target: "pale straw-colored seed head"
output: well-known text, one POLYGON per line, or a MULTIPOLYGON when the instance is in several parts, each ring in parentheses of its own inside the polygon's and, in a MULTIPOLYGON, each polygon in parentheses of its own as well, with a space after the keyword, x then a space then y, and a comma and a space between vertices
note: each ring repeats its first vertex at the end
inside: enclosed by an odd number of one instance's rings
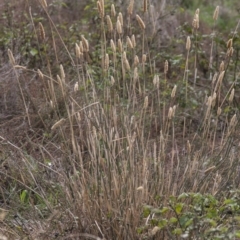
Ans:
POLYGON ((218 107, 217 114, 217 116, 221 115, 222 111, 221 107, 218 107))
POLYGON ((45 8, 47 8, 47 4, 46 0, 42 0, 41 3, 42 1, 42 6, 45 8))
POLYGON ((189 140, 187 140, 187 151, 189 155, 191 152, 191 145, 189 140))
POLYGON ((173 87, 171 94, 171 98, 174 98, 176 94, 177 86, 178 85, 174 85, 174 89, 173 87))
POLYGON ((111 16, 114 17, 116 16, 115 5, 113 3, 111 6, 111 16))
POLYGON ((235 91, 234 87, 231 91, 229 98, 229 102, 232 103, 234 98, 235 91))
POLYGON ((37 72, 39 77, 42 79, 44 78, 44 76, 40 69, 38 69, 37 72))
POLYGON ((108 70, 109 66, 109 56, 106 52, 105 58, 104 65, 105 70, 108 70))
POLYGON ((139 57, 136 55, 135 54, 134 61, 134 66, 138 66, 139 62, 139 57))
POLYGON ((14 67, 15 63, 16 65, 14 57, 11 50, 9 48, 8 51, 8 57, 10 62, 14 67))
POLYGON ((199 9, 197 9, 194 16, 192 24, 193 28, 198 29, 199 27, 199 11, 200 13, 199 9))
POLYGON ((224 70, 225 68, 224 61, 222 61, 219 67, 219 72, 225 71, 224 70))
POLYGON ((228 40, 227 43, 227 48, 230 49, 231 48, 233 43, 233 39, 232 38, 228 40))
POLYGON ((77 92, 79 89, 79 85, 77 81, 74 85, 74 92, 77 92))
POLYGON ((127 35, 127 41, 126 39, 127 43, 127 46, 132 49, 133 49, 133 45, 131 40, 127 35))
POLYGON ((213 16, 213 20, 216 21, 218 19, 219 11, 219 7, 218 5, 215 9, 213 16))
POLYGON ((131 36, 131 41, 134 49, 136 47, 136 43, 135 36, 134 34, 131 36))
POLYGON ((44 41, 45 39, 45 35, 46 37, 44 28, 41 22, 39 22, 39 26, 38 30, 39 32, 39 36, 40 40, 44 41))
POLYGON ((143 186, 139 186, 137 189, 137 191, 141 191, 144 190, 143 186))
POLYGON ((128 59, 124 59, 124 65, 126 70, 129 71, 130 71, 130 65, 128 59))
POLYGON ((138 79, 139 75, 138 74, 138 68, 136 66, 134 69, 134 74, 133 75, 134 81, 138 79))
POLYGON ((229 127, 232 128, 236 126, 237 122, 237 117, 235 113, 234 116, 231 118, 229 127))
POLYGON ((227 55, 228 57, 232 57, 234 51, 233 47, 229 48, 227 51, 227 55))
POLYGON ((172 114, 174 118, 176 110, 176 105, 174 105, 173 108, 173 114, 172 114))
POLYGON ((110 43, 110 45, 113 52, 116 53, 116 47, 114 42, 111 38, 110 43))
POLYGON ((116 26, 117 32, 120 36, 122 33, 122 26, 120 20, 118 19, 116 23, 116 26))
POLYGON ((83 48, 83 52, 89 52, 89 44, 87 39, 82 35, 81 36, 83 48))
POLYGON ((134 0, 130 0, 130 2, 127 9, 129 15, 132 15, 133 11, 134 4, 134 0))
POLYGON ((110 77, 110 82, 112 86, 115 84, 115 80, 113 76, 110 77))
POLYGON ((153 84, 157 89, 159 86, 159 81, 160 83, 159 75, 155 74, 153 80, 153 84))
POLYGON ((76 42, 75 46, 75 50, 76 56, 78 58, 80 58, 81 54, 80 48, 78 44, 76 42))
POLYGON ((207 105, 209 107, 213 106, 212 105, 212 96, 209 96, 207 100, 206 106, 207 105))
POLYGON ((168 63, 167 59, 166 61, 165 59, 164 68, 164 74, 167 74, 168 70, 168 65, 169 67, 168 63))
POLYGON ((223 79, 225 72, 226 71, 222 71, 219 75, 218 80, 219 83, 221 83, 223 79))
POLYGON ((83 46, 83 42, 81 40, 79 43, 80 52, 83 53, 84 50, 83 46))
POLYGON ((142 63, 144 64, 146 62, 147 58, 146 54, 143 54, 142 57, 142 63))
POLYGON ((122 28, 123 26, 123 16, 121 12, 119 12, 117 20, 118 19, 120 21, 122 28))
POLYGON ((212 97, 212 107, 214 107, 216 103, 216 96, 217 96, 215 91, 212 97))
POLYGON ((103 9, 100 1, 97 1, 97 7, 100 19, 101 18, 105 17, 104 16, 104 10, 103 9))
POLYGON ((109 15, 106 16, 106 17, 108 29, 109 32, 112 32, 113 30, 113 25, 111 19, 109 15))
POLYGON ((147 12, 148 8, 148 0, 143 0, 143 12, 147 12))
POLYGON ((136 18, 138 23, 142 30, 145 30, 145 24, 139 15, 137 13, 136 18))
POLYGON ((146 96, 144 100, 144 103, 143 107, 145 110, 148 106, 148 96, 146 96))
POLYGON ((155 226, 151 231, 151 235, 154 236, 156 235, 159 230, 161 230, 161 228, 157 226, 155 226))
POLYGON ((122 42, 121 39, 118 39, 118 46, 119 52, 122 52, 123 50, 122 42))
POLYGON ((173 109, 174 108, 170 107, 168 113, 168 119, 171 120, 173 116, 173 109))
POLYGON ((65 72, 62 64, 60 64, 60 75, 63 82, 65 82, 65 72))
POLYGON ((189 35, 187 38, 186 45, 186 49, 189 51, 191 47, 191 40, 189 35))

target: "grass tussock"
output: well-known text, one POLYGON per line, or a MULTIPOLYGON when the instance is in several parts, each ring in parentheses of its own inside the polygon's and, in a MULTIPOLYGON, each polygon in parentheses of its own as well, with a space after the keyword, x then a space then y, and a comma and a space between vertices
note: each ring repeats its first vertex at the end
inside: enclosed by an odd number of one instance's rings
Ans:
MULTIPOLYGON (((16 79, 22 106, 21 122, 24 126, 22 136, 16 143, 9 138, 5 131, 1 131, 1 187, 0 232, 8 239, 72 239, 182 239, 205 239, 224 234, 232 234, 236 237, 239 232, 239 217, 226 227, 226 231, 221 230, 221 225, 229 222, 224 214, 231 208, 232 215, 237 216, 237 201, 239 182, 239 163, 238 110, 236 105, 237 85, 238 78, 234 47, 235 31, 222 50, 224 57, 220 64, 216 57, 217 53, 214 24, 208 51, 209 55, 209 68, 208 77, 202 82, 204 76, 199 66, 199 57, 201 14, 198 8, 193 18, 191 34, 184 37, 184 65, 176 78, 171 76, 173 59, 163 59, 162 67, 158 68, 155 48, 151 50, 149 25, 154 24, 148 1, 143 1, 143 9, 134 9, 134 1, 130 1, 125 13, 118 13, 114 5, 105 4, 103 0, 97 1, 95 9, 98 39, 88 39, 91 35, 84 34, 68 49, 52 18, 46 0, 38 2, 49 24, 32 22, 37 42, 42 49, 41 56, 45 64, 37 70, 20 66, 9 48, 8 55, 11 67, 16 79), (39 90, 43 94, 39 97, 25 87, 23 78, 32 75, 41 82, 39 90), (64 61, 56 67, 52 63, 52 51, 60 63, 61 61, 56 47, 57 43, 63 48, 71 64, 65 66, 64 61), (51 52, 45 51, 50 40, 52 45, 51 52), (218 214, 211 217, 207 207, 218 214), (232 202, 223 202, 232 196, 232 202), (207 222, 213 225, 210 229, 207 222)), ((16 123, 17 118, 2 122, 1 126, 6 129, 12 121, 16 123)), ((214 23, 218 20, 219 6, 213 14, 214 23)))

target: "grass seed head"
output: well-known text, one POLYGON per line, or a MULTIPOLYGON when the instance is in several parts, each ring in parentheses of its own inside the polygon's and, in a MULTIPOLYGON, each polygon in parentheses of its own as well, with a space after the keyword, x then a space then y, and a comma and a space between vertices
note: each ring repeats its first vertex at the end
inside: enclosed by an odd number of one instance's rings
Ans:
POLYGON ((120 21, 118 18, 116 25, 117 32, 120 36, 122 33, 122 26, 120 21))
POLYGON ((111 32, 113 31, 113 25, 111 19, 109 15, 106 16, 107 21, 108 31, 111 32))
POLYGON ((232 103, 234 98, 235 91, 234 87, 231 91, 229 98, 229 102, 232 103))
POLYGON ((219 7, 218 5, 215 9, 213 16, 213 20, 216 21, 218 19, 219 11, 219 7))
POLYGON ((144 100, 143 110, 144 108, 145 110, 148 106, 148 96, 146 96, 144 100))
POLYGON ((123 26, 123 16, 121 12, 119 12, 117 20, 118 19, 120 21, 122 28, 123 26))
POLYGON ((127 44, 129 48, 133 49, 133 45, 131 40, 127 35, 127 44))
POLYGON ((82 35, 81 35, 83 50, 83 52, 89 52, 89 44, 87 39, 82 35))
POLYGON ((157 88, 159 88, 159 84, 160 78, 159 80, 159 75, 155 74, 153 80, 153 85, 157 88))
POLYGON ((113 52, 116 53, 116 47, 114 42, 111 38, 110 43, 110 45, 113 52))
POLYGON ((129 15, 132 15, 133 11, 134 4, 134 0, 130 0, 130 2, 127 9, 129 15))
POLYGON ((10 62, 14 67, 15 63, 16 65, 14 57, 11 50, 9 48, 8 51, 8 57, 10 62))
POLYGON ((44 77, 44 76, 40 69, 37 70, 37 71, 40 78, 43 79, 44 77))
POLYGON ((136 18, 139 25, 142 30, 145 30, 145 24, 139 15, 137 13, 136 18))
POLYGON ((219 72, 220 72, 224 71, 225 67, 224 65, 224 61, 222 61, 219 67, 219 72))
POLYGON ((131 36, 131 41, 134 49, 136 47, 136 43, 135 36, 134 34, 131 36))
POLYGON ((121 39, 118 39, 118 46, 119 52, 122 52, 123 50, 122 42, 121 39))
POLYGON ((113 3, 111 6, 111 16, 114 17, 116 16, 115 5, 113 3))
POLYGON ((148 0, 143 0, 143 12, 147 12, 148 8, 148 0))
POLYGON ((191 40, 189 35, 187 38, 186 45, 186 49, 189 51, 191 47, 191 40))
POLYGON ((171 98, 174 98, 176 94, 177 86, 178 85, 174 85, 174 89, 173 87, 171 94, 171 98))
POLYGON ((169 67, 168 63, 167 59, 166 61, 165 59, 164 68, 164 74, 167 74, 168 70, 168 65, 169 67))
POLYGON ((231 48, 233 43, 233 39, 232 38, 228 40, 227 43, 227 48, 230 49, 231 48))
POLYGON ((45 35, 46 37, 44 28, 41 22, 39 22, 39 28, 38 28, 40 40, 44 41, 45 39, 45 35))
POLYGON ((139 62, 139 57, 136 55, 135 54, 134 61, 134 66, 138 66, 139 62))
POLYGON ((232 57, 234 51, 233 47, 229 48, 227 51, 227 55, 228 57, 232 57))
POLYGON ((75 49, 76 57, 79 58, 80 58, 80 57, 82 53, 81 53, 79 45, 76 43, 75 45, 75 49))

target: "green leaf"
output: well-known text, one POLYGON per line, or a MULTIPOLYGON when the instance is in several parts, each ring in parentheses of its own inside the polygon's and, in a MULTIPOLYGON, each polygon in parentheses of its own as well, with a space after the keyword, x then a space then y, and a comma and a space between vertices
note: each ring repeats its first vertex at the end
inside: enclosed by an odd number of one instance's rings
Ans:
POLYGON ((28 191, 27 190, 23 190, 20 195, 20 199, 21 203, 27 203, 28 201, 28 191))
POLYGON ((178 222, 177 218, 173 217, 172 216, 169 220, 170 223, 177 223, 178 222))
POLYGON ((30 51, 30 53, 32 56, 36 56, 38 54, 38 50, 34 48, 33 47, 30 51))
POLYGON ((175 207, 175 210, 177 214, 180 214, 182 211, 184 204, 182 203, 177 203, 175 207))

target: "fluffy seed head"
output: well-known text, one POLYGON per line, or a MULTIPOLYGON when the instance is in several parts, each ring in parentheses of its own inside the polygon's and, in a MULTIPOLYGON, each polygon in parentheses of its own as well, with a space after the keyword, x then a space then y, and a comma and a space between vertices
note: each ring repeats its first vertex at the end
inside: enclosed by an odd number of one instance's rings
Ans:
POLYGON ((217 114, 218 117, 220 115, 222 111, 221 107, 218 107, 217 114))
POLYGON ((218 18, 219 10, 219 6, 217 6, 214 12, 213 17, 213 18, 215 22, 218 18))
POLYGON ((118 39, 118 48, 121 53, 123 50, 122 42, 121 39, 118 39))
POLYGON ((106 52, 105 58, 104 65, 105 70, 108 70, 109 66, 109 56, 106 52))
POLYGON ((131 40, 127 35, 127 44, 129 48, 133 49, 133 45, 131 40))
POLYGON ((41 22, 39 22, 39 28, 38 28, 40 40, 44 41, 45 39, 45 31, 43 26, 41 22))
POLYGON ((40 69, 37 70, 37 71, 40 78, 43 79, 44 76, 40 69))
POLYGON ((145 110, 148 106, 148 96, 146 96, 144 100, 144 103, 143 107, 145 110))
POLYGON ((135 54, 134 61, 134 66, 137 66, 139 63, 139 57, 136 55, 135 54))
POLYGON ((153 81, 153 85, 157 88, 159 87, 159 83, 160 79, 159 80, 159 75, 154 75, 153 81))
POLYGON ((134 33, 131 37, 131 41, 134 49, 136 46, 135 36, 134 33))
POLYGON ((119 35, 123 34, 122 33, 122 26, 120 20, 118 19, 116 24, 116 28, 119 35))
POLYGON ((191 40, 189 35, 187 38, 186 45, 186 49, 189 51, 191 47, 191 40))
POLYGON ((172 90, 171 94, 171 98, 174 98, 176 94, 177 86, 175 84, 174 87, 172 90))
POLYGON ((10 63, 14 66, 15 64, 15 60, 11 50, 9 48, 8 50, 8 55, 10 63))
POLYGON ((79 90, 79 86, 77 81, 74 85, 74 92, 77 92, 79 90))
POLYGON ((110 45, 113 52, 116 53, 116 47, 114 42, 111 38, 110 43, 110 45))
POLYGON ((87 39, 82 35, 81 36, 83 48, 83 52, 89 52, 89 44, 87 39))
POLYGON ((219 72, 225 71, 224 70, 225 66, 224 65, 224 61, 222 61, 219 67, 219 72))
POLYGON ((229 48, 227 51, 227 55, 228 57, 232 57, 234 51, 233 47, 229 48))
POLYGON ((80 48, 78 44, 76 42, 75 46, 75 50, 76 56, 78 58, 80 58, 81 54, 80 48))
POLYGON ((129 6, 128 6, 127 10, 129 15, 132 15, 133 12, 134 0, 130 0, 129 6))
POLYGON ((169 61, 165 60, 164 67, 164 74, 167 74, 168 70, 168 62, 169 61))
POLYGON ((112 4, 111 7, 111 16, 114 17, 116 16, 116 13, 114 4, 112 4))
POLYGON ((230 49, 231 48, 233 43, 233 39, 232 38, 228 40, 227 43, 227 48, 230 49))
POLYGON ((147 12, 148 8, 148 2, 149 1, 145 0, 143 2, 143 12, 147 12))
POLYGON ((234 87, 231 91, 229 98, 229 102, 232 103, 234 97, 235 91, 234 87))
POLYGON ((47 4, 46 0, 42 0, 42 6, 45 8, 47 8, 47 4))
POLYGON ((115 81, 114 77, 112 75, 110 78, 110 82, 112 86, 114 85, 115 81))
POLYGON ((113 25, 111 19, 109 15, 106 16, 107 21, 108 31, 111 32, 113 31, 113 25))
POLYGON ((145 28, 145 24, 139 15, 137 13, 136 18, 137 20, 139 25, 143 31, 145 28))
POLYGON ((119 12, 117 20, 118 19, 120 21, 122 28, 123 26, 123 17, 121 12, 119 12))
POLYGON ((143 54, 142 57, 142 63, 144 64, 145 63, 147 58, 146 54, 143 54))
POLYGON ((173 116, 173 109, 174 108, 170 107, 168 113, 168 119, 171 120, 173 116))

